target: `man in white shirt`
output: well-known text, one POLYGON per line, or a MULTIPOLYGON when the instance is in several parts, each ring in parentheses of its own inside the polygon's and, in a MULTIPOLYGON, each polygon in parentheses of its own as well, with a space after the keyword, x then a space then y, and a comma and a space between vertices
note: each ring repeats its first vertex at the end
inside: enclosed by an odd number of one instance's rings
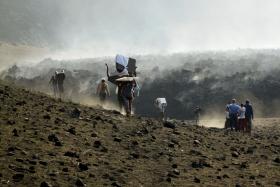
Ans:
POLYGON ((167 106, 167 102, 165 98, 157 98, 154 102, 154 104, 156 107, 157 108, 160 110, 162 120, 165 120, 166 116, 166 115, 165 111, 167 106))

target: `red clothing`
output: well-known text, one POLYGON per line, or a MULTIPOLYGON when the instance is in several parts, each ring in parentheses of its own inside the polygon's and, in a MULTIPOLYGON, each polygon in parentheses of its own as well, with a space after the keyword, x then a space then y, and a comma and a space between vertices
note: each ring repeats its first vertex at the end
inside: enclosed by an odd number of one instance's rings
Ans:
POLYGON ((246 131, 248 127, 247 126, 247 119, 243 118, 245 119, 239 119, 239 130, 245 132, 245 129, 246 131))

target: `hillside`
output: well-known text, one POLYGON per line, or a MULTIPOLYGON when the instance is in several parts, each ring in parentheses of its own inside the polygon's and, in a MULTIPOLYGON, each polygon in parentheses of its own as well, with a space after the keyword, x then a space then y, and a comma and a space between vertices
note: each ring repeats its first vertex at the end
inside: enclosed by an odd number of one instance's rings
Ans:
POLYGON ((164 124, 156 120, 137 116, 129 118, 124 117, 116 111, 108 111, 93 107, 83 106, 70 102, 62 102, 39 93, 34 93, 0 81, 0 176, 1 186, 150 186, 268 186, 280 186, 280 140, 279 142, 280 132, 279 124, 275 124, 268 127, 257 126, 252 136, 228 132, 221 129, 194 126, 191 121, 181 122, 176 121, 164 124), (80 110, 80 117, 77 116, 80 110))

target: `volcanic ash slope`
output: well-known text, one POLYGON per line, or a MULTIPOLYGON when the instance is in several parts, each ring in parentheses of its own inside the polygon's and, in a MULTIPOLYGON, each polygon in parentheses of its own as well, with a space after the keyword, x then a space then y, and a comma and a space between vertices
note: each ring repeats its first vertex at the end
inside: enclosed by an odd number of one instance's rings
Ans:
POLYGON ((0 186, 134 186, 222 186, 280 186, 280 130, 279 126, 257 127, 252 136, 244 135, 242 133, 228 132, 221 129, 197 127, 187 122, 172 122, 164 124, 154 119, 138 117, 127 118, 115 111, 108 111, 97 108, 82 106, 69 102, 62 102, 39 93, 35 93, 1 82, 0 89, 0 186))

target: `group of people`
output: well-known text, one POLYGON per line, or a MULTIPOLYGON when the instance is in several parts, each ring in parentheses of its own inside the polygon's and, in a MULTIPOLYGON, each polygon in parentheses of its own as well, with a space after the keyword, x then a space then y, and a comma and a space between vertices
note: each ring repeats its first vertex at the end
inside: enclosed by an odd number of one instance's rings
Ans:
POLYGON ((230 128, 232 130, 240 131, 244 132, 251 133, 252 127, 252 121, 254 118, 253 108, 249 100, 246 100, 244 105, 242 102, 240 105, 237 104, 236 99, 232 99, 231 103, 227 104, 226 107, 226 116, 225 127, 226 129, 230 128))
POLYGON ((66 78, 65 73, 65 71, 63 70, 59 71, 56 71, 54 75, 51 78, 49 82, 49 83, 51 86, 53 90, 54 96, 55 97, 57 97, 61 99, 63 97, 64 91, 64 86, 63 86, 65 78, 66 78))
MULTIPOLYGON (((134 64, 135 60, 133 59, 132 58, 132 63, 133 65, 129 64, 130 59, 122 55, 116 55, 115 61, 116 65, 116 69, 113 73, 109 73, 109 68, 107 64, 106 63, 107 71, 107 75, 108 81, 116 85, 117 89, 117 97, 120 111, 124 110, 125 108, 126 115, 129 116, 132 114, 132 103, 134 99, 136 96, 136 92, 139 91, 139 87, 136 80, 136 75, 134 64), (129 70, 128 67, 132 68, 132 70, 129 70)), ((97 88, 97 93, 99 96, 102 105, 105 102, 107 97, 110 96, 110 92, 108 86, 105 79, 102 79, 97 88)))
MULTIPOLYGON (((124 108, 127 115, 130 116, 132 112, 132 103, 136 95, 137 90, 139 96, 139 87, 136 80, 136 59, 128 58, 122 55, 116 55, 115 61, 116 65, 116 69, 113 73, 109 73, 109 69, 106 63, 108 81, 116 85, 117 89, 117 96, 120 110, 121 112, 124 108)), ((64 88, 63 84, 66 77, 64 70, 60 71, 56 71, 54 75, 51 78, 49 82, 52 88, 55 97, 63 98, 64 88)), ((109 87, 104 78, 100 82, 97 87, 96 93, 99 97, 102 106, 110 95, 110 91, 109 87)))
MULTIPOLYGON (((115 59, 116 69, 113 73, 109 73, 109 69, 106 63, 108 81, 116 85, 117 89, 117 97, 120 111, 125 110, 127 116, 130 116, 132 112, 132 103, 136 95, 136 91, 139 95, 139 87, 136 80, 136 68, 135 64, 136 62, 133 58, 133 63, 129 65, 129 58, 121 55, 117 55, 115 59), (129 70, 128 67, 132 67, 133 68, 129 70)), ((252 128, 252 121, 254 117, 253 108, 248 99, 244 104, 237 105, 236 99, 232 99, 232 101, 226 105, 226 115, 225 128, 228 129, 250 133, 252 128)), ((52 86, 55 97, 63 98, 64 89, 63 84, 66 77, 64 70, 56 71, 49 82, 52 86)), ((103 106, 106 100, 110 95, 110 91, 109 87, 104 78, 103 78, 97 87, 96 94, 99 95, 100 101, 103 106)), ((166 98, 157 98, 154 102, 154 104, 161 114, 161 119, 166 121, 166 111, 167 103, 166 98)), ((194 111, 196 118, 196 123, 198 124, 199 117, 201 110, 198 105, 194 111)))

